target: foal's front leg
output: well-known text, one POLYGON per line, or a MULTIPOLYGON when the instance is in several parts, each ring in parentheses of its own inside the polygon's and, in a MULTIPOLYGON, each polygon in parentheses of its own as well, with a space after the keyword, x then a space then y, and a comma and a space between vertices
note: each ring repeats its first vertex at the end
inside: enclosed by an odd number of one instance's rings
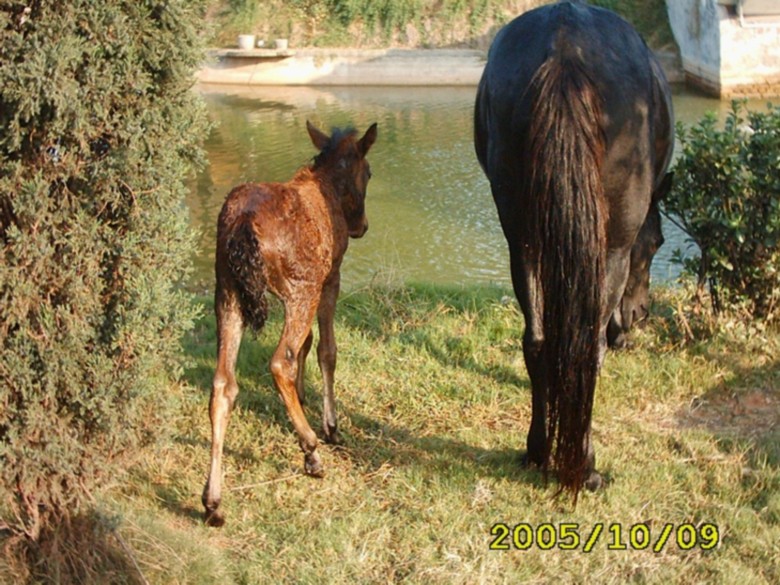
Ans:
POLYGON ((323 290, 318 313, 318 318, 320 337, 318 344, 318 359, 323 381, 323 428, 325 439, 328 443, 337 444, 341 442, 338 430, 335 398, 334 391, 334 374, 337 357, 337 350, 334 329, 334 317, 341 277, 337 274, 326 283, 323 290))
POLYGON ((270 367, 276 386, 285 405, 289 417, 298 436, 300 446, 304 454, 304 469, 307 474, 317 477, 322 477, 324 473, 317 449, 318 441, 315 433, 308 424, 299 399, 297 384, 298 378, 299 358, 310 332, 313 319, 317 306, 317 293, 301 294, 285 301, 285 324, 279 344, 272 358, 270 367))

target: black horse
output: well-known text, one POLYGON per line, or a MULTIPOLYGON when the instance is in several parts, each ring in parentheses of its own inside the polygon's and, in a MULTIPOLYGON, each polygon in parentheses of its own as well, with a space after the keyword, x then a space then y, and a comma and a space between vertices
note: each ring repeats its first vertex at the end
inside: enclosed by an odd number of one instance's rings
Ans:
POLYGON ((652 206, 668 187, 666 172, 673 149, 673 119, 670 92, 661 67, 634 28, 612 12, 577 2, 562 2, 525 13, 504 27, 493 42, 478 90, 475 109, 475 148, 481 165, 487 175, 510 252, 513 285, 525 318, 524 355, 532 385, 532 417, 527 443, 526 462, 541 466, 545 473, 552 458, 562 487, 577 495, 582 486, 595 490, 601 483, 590 438, 591 415, 597 375, 607 347, 607 326, 614 312, 616 335, 625 327, 621 303, 631 269, 633 247, 649 249, 636 255, 649 261, 659 242, 644 243, 637 238, 652 206))
POLYGON ((613 348, 621 348, 626 345, 628 333, 634 324, 641 322, 649 316, 649 295, 650 269, 653 258, 664 241, 661 225, 661 216, 658 204, 668 192, 671 187, 673 173, 669 172, 654 192, 649 211, 631 250, 629 273, 625 289, 620 302, 614 311, 607 328, 607 337, 608 345, 613 348))

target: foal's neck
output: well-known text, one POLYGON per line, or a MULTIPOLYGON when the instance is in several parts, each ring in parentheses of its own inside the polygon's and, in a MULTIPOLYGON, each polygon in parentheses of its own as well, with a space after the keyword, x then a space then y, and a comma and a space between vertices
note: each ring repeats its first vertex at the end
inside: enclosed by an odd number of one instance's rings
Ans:
POLYGON ((291 183, 315 183, 326 201, 337 205, 339 201, 339 194, 336 186, 330 173, 324 172, 320 169, 314 169, 311 165, 300 169, 292 179, 291 183))

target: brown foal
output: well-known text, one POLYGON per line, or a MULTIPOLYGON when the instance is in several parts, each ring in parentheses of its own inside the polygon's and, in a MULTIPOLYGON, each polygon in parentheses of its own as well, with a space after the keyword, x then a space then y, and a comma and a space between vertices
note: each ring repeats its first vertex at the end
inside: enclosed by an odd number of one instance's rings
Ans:
POLYGON ((269 364, 273 379, 297 434, 304 457, 304 471, 311 476, 321 477, 324 470, 317 450, 318 438, 308 423, 302 408, 304 393, 304 363, 312 343, 312 322, 317 314, 320 336, 317 351, 323 382, 323 428, 325 440, 332 443, 339 441, 333 388, 336 351, 334 332, 334 314, 340 283, 340 267, 350 237, 361 238, 368 228, 364 204, 367 185, 371 175, 366 155, 377 138, 377 125, 373 124, 359 140, 355 130, 336 130, 329 137, 307 121, 307 130, 319 154, 287 183, 247 183, 234 188, 228 195, 219 215, 216 254, 216 289, 215 302, 218 355, 210 402, 212 441, 210 471, 202 497, 207 525, 221 526, 225 519, 218 509, 221 499, 221 460, 227 423, 238 393, 235 366, 244 326, 249 326, 259 333, 267 316, 266 289, 270 291, 284 303, 285 321, 281 338, 269 364))

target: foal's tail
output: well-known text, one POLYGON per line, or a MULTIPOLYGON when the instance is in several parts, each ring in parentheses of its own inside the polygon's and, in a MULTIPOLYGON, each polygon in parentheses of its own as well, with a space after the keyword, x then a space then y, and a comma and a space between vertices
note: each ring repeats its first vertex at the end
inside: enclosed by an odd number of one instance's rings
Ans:
POLYGON ((256 233, 250 221, 244 218, 240 218, 226 238, 227 261, 229 272, 235 285, 244 324, 251 327, 257 334, 262 328, 267 318, 268 309, 265 293, 267 287, 263 269, 263 261, 256 233))
POLYGON ((606 225, 608 212, 600 172, 605 149, 605 140, 601 122, 600 98, 576 56, 549 58, 537 72, 529 89, 532 102, 529 142, 526 146, 526 191, 534 205, 530 223, 544 306, 543 317, 544 348, 541 356, 547 367, 547 438, 545 470, 552 452, 562 488, 573 491, 575 498, 586 479, 587 463, 586 440, 590 425, 593 400, 599 365, 599 339, 606 269, 606 225))

